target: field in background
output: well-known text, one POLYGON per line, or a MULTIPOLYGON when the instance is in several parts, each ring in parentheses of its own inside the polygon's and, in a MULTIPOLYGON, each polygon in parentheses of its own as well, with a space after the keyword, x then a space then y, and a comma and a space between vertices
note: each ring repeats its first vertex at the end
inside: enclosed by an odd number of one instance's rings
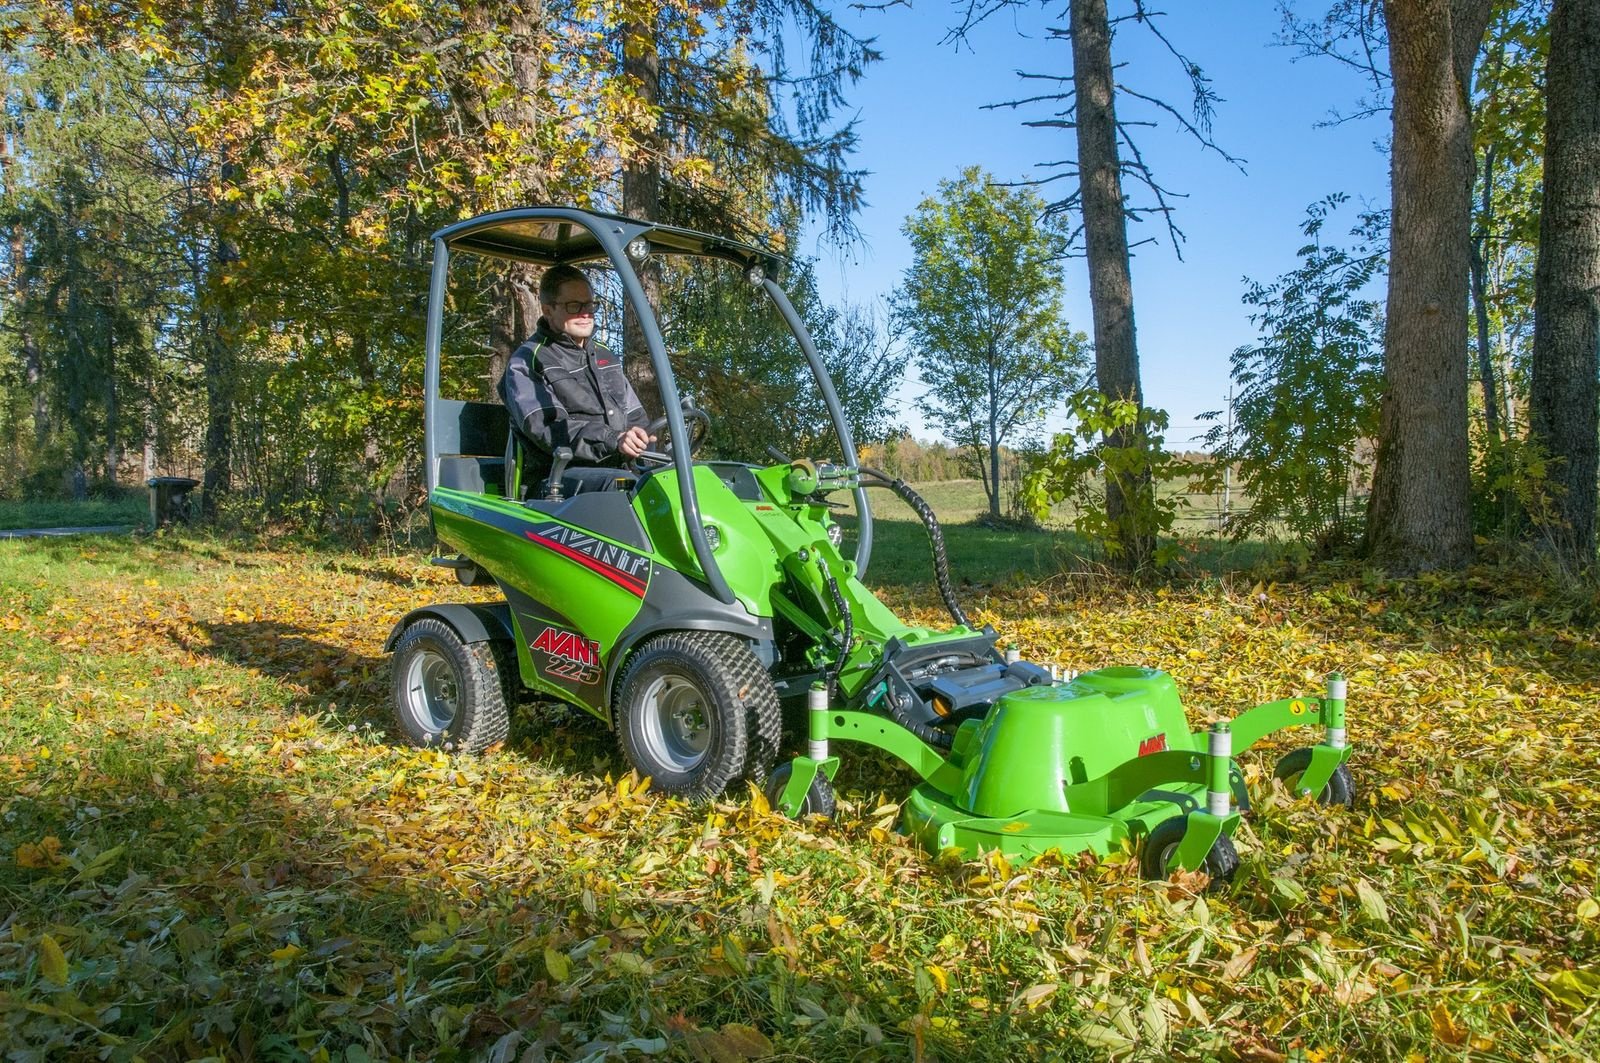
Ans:
POLYGON ((0 502, 0 530, 86 526, 91 527, 118 525, 144 527, 149 525, 149 501, 146 495, 136 492, 123 499, 112 501, 90 501, 82 503, 50 501, 18 502, 0 502))
MULTIPOLYGON (((989 512, 982 485, 974 479, 912 484, 913 489, 927 501, 944 529, 953 580, 985 584, 1008 579, 1038 579, 1106 560, 1100 545, 1068 530, 1074 511, 1066 502, 1054 508, 1051 520, 1041 528, 993 528, 974 523, 989 512)), ((875 519, 874 548, 870 571, 874 579, 902 587, 925 583, 932 579, 929 543, 921 521, 905 502, 888 489, 872 489, 869 497, 875 519)), ((1215 573, 1251 568, 1265 555, 1265 544, 1257 540, 1237 543, 1216 534, 1215 497, 1195 495, 1176 528, 1185 544, 1184 568, 1215 573)), ((845 494, 835 500, 849 503, 843 522, 853 543, 854 502, 845 494)), ((1237 511, 1240 495, 1233 493, 1237 511)))

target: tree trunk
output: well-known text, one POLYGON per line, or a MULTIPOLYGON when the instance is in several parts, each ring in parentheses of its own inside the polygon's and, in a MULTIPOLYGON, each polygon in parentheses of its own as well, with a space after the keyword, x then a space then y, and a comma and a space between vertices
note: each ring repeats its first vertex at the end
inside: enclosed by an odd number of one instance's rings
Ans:
POLYGON ((1484 251, 1492 224, 1492 183, 1495 151, 1492 145, 1485 150, 1483 165, 1483 184, 1480 203, 1482 214, 1482 228, 1472 242, 1470 266, 1472 298, 1476 321, 1477 365, 1482 394, 1487 445, 1496 447, 1502 438, 1493 355, 1488 318, 1486 266, 1484 251))
POLYGON ((120 436, 120 410, 117 391, 116 342, 115 330, 108 327, 106 363, 104 371, 105 401, 105 433, 106 437, 104 479, 108 488, 114 493, 118 485, 118 475, 120 436))
POLYGON ((998 431, 998 408, 999 402, 997 372, 997 358, 994 343, 991 339, 989 350, 988 379, 988 478, 987 486, 991 518, 1000 519, 1000 485, 999 474, 1000 464, 998 431))
MULTIPOLYGON (((451 78, 451 94, 469 128, 484 136, 497 126, 514 132, 527 155, 498 205, 506 207, 550 201, 549 183, 536 148, 542 121, 540 110, 545 4, 539 0, 530 0, 508 5, 482 0, 470 0, 461 5, 463 27, 474 40, 498 42, 503 61, 509 64, 516 93, 505 99, 491 100, 482 87, 503 81, 494 56, 483 55, 476 58, 482 74, 451 78)), ((533 332, 539 316, 535 270, 526 264, 510 264, 496 285, 494 310, 490 319, 490 354, 486 374, 486 398, 495 392, 513 350, 533 332)))
MULTIPOLYGON (((238 256, 232 244, 222 232, 216 232, 209 271, 204 272, 197 267, 196 288, 205 307, 201 315, 199 342, 206 387, 206 428, 204 440, 201 505, 203 515, 208 519, 215 517, 219 501, 230 491, 234 436, 233 432, 235 360, 230 332, 225 323, 228 317, 226 309, 231 296, 223 290, 222 277, 238 256)), ((222 180, 231 180, 233 164, 224 162, 222 180)))
MULTIPOLYGON (((653 135, 645 136, 623 168, 622 186, 623 214, 641 220, 659 222, 661 206, 660 128, 653 135)), ((660 105, 660 57, 650 28, 632 24, 624 27, 624 77, 636 87, 641 103, 652 112, 660 105)), ((623 309, 624 370, 650 416, 663 414, 659 386, 638 315, 631 306, 623 309)), ((661 271, 659 262, 654 257, 635 267, 652 313, 660 306, 661 271)))
POLYGON ((494 309, 490 321, 490 360, 488 373, 489 395, 494 395, 513 351, 533 333, 540 315, 537 291, 538 282, 536 270, 527 263, 513 263, 506 266, 494 289, 494 309))
MULTIPOLYGON (((1105 0, 1072 0, 1070 29, 1073 55, 1079 178, 1091 296, 1098 388, 1106 397, 1143 404, 1136 343, 1129 258, 1114 105, 1115 84, 1110 52, 1110 31, 1105 0)), ((1148 474, 1127 485, 1108 476, 1106 484, 1107 516, 1121 534, 1119 563, 1129 570, 1141 569, 1154 557, 1155 534, 1141 525, 1138 514, 1151 512, 1145 497, 1152 488, 1148 474)), ((1132 446, 1144 430, 1142 414, 1135 426, 1118 430, 1105 440, 1112 447, 1132 446)))
POLYGON ((1577 569, 1594 562, 1596 539, 1597 407, 1600 395, 1600 173, 1600 0, 1556 0, 1550 18, 1551 43, 1546 79, 1546 138, 1544 158, 1544 188, 1535 279, 1535 315, 1530 402, 1530 431, 1551 457, 1556 526, 1550 529, 1561 557, 1577 569))
POLYGON ((1381 406, 1378 451, 1364 546, 1377 562, 1397 573, 1464 566, 1473 554, 1470 518, 1466 338, 1474 169, 1469 102, 1472 65, 1487 26, 1491 0, 1385 0, 1393 88, 1392 197, 1391 248, 1385 341, 1385 391, 1381 406))
MULTIPOLYGON (((49 435, 49 410, 44 392, 42 355, 23 311, 27 296, 26 262, 27 251, 26 238, 22 224, 19 220, 11 226, 8 236, 11 267, 11 286, 14 303, 12 313, 23 363, 27 389, 31 401, 35 451, 44 447, 49 435)), ((7 127, 0 136, 0 193, 10 202, 16 191, 13 181, 15 166, 11 130, 7 127)))

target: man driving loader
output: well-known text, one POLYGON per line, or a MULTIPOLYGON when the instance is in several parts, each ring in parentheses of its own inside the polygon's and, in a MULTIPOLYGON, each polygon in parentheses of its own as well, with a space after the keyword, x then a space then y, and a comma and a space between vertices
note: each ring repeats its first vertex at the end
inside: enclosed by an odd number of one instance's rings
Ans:
POLYGON ((593 337, 595 328, 593 288, 584 274, 573 266, 558 263, 545 271, 538 286, 542 315, 532 336, 513 352, 499 387, 513 427, 530 445, 534 456, 522 482, 533 484, 550 473, 554 453, 560 448, 570 448, 574 465, 617 468, 648 450, 654 439, 645 429, 650 420, 624 372, 621 359, 593 337))

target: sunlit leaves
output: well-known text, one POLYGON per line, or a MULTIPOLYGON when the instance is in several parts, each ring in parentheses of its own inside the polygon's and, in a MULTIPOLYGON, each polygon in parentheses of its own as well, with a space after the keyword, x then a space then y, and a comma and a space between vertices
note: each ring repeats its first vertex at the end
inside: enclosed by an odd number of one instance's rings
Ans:
MULTIPOLYGON (((353 1059, 391 1056, 758 1058, 1049 1058, 1065 1048, 1128 1059, 1317 1059, 1422 1057, 1592 1057, 1600 784, 1585 706, 1600 695, 1593 601, 1494 570, 1400 582, 1340 571, 1297 583, 1227 578, 1153 588, 1072 578, 964 587, 966 608, 1033 659, 1077 669, 1141 661, 1173 672, 1194 720, 1316 685, 1334 667, 1350 676, 1357 807, 1330 812, 1270 784, 1274 753, 1245 763, 1257 805, 1238 833, 1243 866, 1231 891, 1203 896, 1197 878, 1143 884, 1129 852, 1028 863, 930 858, 892 831, 896 808, 915 779, 879 758, 840 746, 841 821, 791 823, 737 793, 701 806, 660 798, 624 769, 603 726, 574 710, 522 705, 509 747, 476 759, 394 746, 379 730, 389 681, 381 643, 395 617, 424 602, 475 597, 423 561, 167 538, 115 545, 5 547, 0 576, 0 683, 19 694, 0 751, 0 885, 10 921, 0 936, 0 1046, 87 1057, 120 1040, 146 1058, 224 1054, 244 1030, 289 1030, 294 1053, 353 1059)), ((922 585, 888 596, 912 622, 943 623, 937 593, 922 585)))

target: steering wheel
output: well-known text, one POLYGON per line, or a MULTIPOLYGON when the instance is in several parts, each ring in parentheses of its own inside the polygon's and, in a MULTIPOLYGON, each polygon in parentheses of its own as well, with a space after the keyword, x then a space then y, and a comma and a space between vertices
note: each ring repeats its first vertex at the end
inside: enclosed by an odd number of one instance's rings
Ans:
MULTIPOLYGON (((672 441, 668 434, 669 422, 667 417, 663 416, 652 421, 646 430, 649 435, 657 438, 659 450, 648 450, 641 452, 635 462, 644 468, 672 464, 674 450, 672 441)), ((695 407, 684 407, 682 413, 689 436, 689 454, 691 458, 699 451, 710 433, 710 418, 704 411, 695 407)))

